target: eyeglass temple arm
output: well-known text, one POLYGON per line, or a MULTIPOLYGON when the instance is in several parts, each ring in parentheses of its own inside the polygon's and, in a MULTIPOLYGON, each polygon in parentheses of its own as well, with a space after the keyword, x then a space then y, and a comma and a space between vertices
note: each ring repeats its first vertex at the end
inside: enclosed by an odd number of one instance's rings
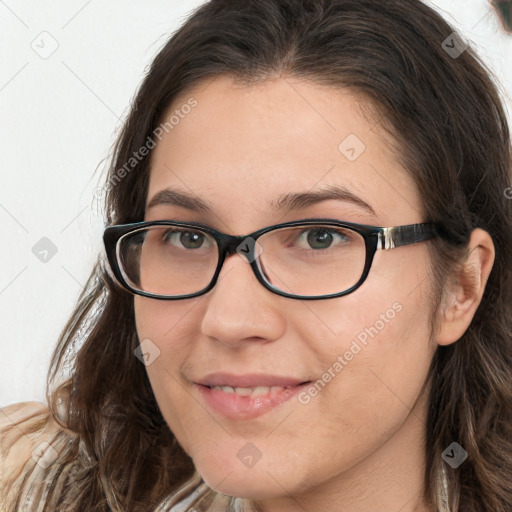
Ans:
POLYGON ((413 224, 404 226, 382 228, 382 230, 378 236, 378 249, 388 250, 396 247, 409 245, 430 239, 437 235, 437 231, 434 225, 430 224, 413 224))

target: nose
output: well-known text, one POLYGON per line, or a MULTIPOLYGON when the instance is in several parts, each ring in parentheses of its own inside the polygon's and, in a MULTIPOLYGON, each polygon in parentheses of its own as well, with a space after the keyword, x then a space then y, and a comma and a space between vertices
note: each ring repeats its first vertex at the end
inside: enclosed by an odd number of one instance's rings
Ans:
POLYGON ((227 255, 215 286, 205 296, 206 306, 201 325, 201 333, 228 345, 237 346, 256 341, 263 343, 278 339, 283 336, 287 324, 283 315, 285 298, 275 294, 264 288, 257 279, 250 265, 245 257, 236 253, 227 255))

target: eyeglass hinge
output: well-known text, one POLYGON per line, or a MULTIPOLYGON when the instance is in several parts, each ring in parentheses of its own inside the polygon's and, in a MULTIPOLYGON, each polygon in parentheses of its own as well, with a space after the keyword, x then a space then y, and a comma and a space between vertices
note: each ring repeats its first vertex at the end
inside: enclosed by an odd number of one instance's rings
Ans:
POLYGON ((386 250, 394 248, 395 246, 392 236, 393 231, 393 227, 388 227, 390 228, 383 228, 383 230, 379 235, 379 249, 383 249, 386 250))

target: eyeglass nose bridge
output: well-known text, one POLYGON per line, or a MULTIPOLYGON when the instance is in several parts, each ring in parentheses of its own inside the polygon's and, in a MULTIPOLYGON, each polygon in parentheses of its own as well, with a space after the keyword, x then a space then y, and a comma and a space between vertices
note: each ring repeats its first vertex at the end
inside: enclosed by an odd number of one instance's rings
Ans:
MULTIPOLYGON (((208 289, 213 288, 217 282, 219 276, 227 257, 236 253, 246 261, 250 266, 257 279, 265 288, 272 290, 266 271, 260 268, 256 260, 263 251, 262 246, 256 241, 260 236, 268 230, 264 230, 250 234, 237 236, 229 235, 217 232, 216 238, 219 249, 219 261, 214 275, 208 289)), ((276 292, 276 293, 284 295, 284 292, 276 292)))
POLYGON ((244 258, 246 262, 252 264, 257 257, 262 253, 262 248, 257 241, 258 236, 253 234, 246 235, 235 236, 231 235, 223 235, 218 237, 217 241, 219 245, 221 263, 223 263, 226 257, 231 255, 237 253, 244 258))

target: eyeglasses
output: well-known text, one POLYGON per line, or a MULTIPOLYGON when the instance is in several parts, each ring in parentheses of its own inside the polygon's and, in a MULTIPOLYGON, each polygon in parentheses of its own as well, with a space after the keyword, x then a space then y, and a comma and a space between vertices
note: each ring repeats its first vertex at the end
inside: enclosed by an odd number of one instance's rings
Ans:
POLYGON ((318 218, 290 222, 269 226, 249 234, 240 236, 227 235, 201 223, 162 220, 110 226, 106 228, 103 236, 108 262, 119 284, 134 294, 157 299, 171 300, 197 297, 211 290, 215 285, 226 257, 236 252, 249 263, 259 282, 270 291, 287 298, 313 300, 345 296, 360 287, 367 277, 377 249, 387 250, 428 240, 439 235, 435 224, 426 223, 389 227, 381 227, 337 221, 332 219, 318 218))

